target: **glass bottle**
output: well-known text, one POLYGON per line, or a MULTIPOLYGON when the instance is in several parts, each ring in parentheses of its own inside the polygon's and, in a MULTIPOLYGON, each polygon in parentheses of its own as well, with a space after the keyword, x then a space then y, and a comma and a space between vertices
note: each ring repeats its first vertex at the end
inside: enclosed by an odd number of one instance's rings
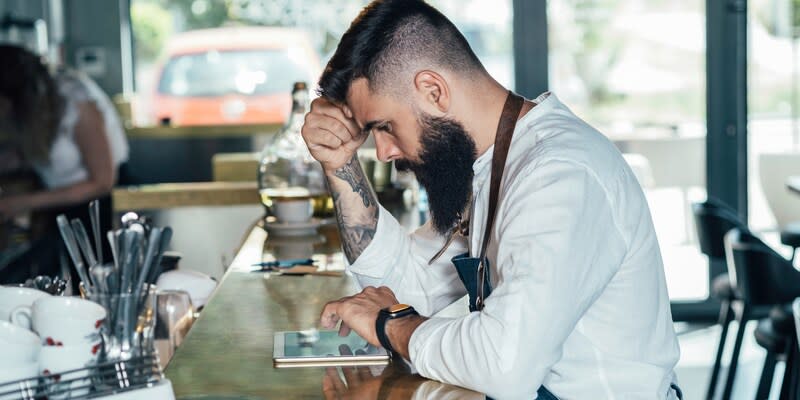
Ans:
POLYGON ((311 199, 314 205, 314 213, 316 217, 327 217, 327 207, 330 202, 332 215, 332 202, 329 195, 321 166, 311 155, 301 135, 301 130, 310 102, 308 89, 305 82, 295 82, 292 92, 292 110, 286 124, 263 149, 261 154, 258 172, 259 194, 268 216, 272 214, 271 210, 273 201, 311 199))

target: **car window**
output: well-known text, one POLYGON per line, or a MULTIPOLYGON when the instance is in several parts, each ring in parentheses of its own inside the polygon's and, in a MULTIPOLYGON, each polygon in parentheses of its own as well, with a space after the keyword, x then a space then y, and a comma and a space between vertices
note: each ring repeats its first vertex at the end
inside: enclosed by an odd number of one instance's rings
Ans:
POLYGON ((174 56, 165 65, 158 87, 158 93, 175 96, 200 97, 232 94, 247 95, 263 95, 284 92, 296 81, 312 82, 314 78, 298 53, 284 48, 283 50, 211 51, 200 53, 174 56))

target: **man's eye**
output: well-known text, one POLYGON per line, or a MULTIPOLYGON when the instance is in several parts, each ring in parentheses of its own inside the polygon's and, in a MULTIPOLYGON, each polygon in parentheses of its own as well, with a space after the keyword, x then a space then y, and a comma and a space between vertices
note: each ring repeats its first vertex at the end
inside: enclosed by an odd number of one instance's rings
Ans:
POLYGON ((378 127, 378 129, 384 132, 388 133, 392 133, 392 129, 391 124, 387 123, 378 127))

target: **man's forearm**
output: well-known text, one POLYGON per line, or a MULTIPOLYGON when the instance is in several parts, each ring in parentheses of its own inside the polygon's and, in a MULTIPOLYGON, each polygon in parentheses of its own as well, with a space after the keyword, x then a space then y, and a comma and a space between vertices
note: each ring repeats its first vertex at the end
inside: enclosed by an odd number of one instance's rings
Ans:
POLYGON ((373 239, 377 228, 379 210, 376 197, 362 169, 357 157, 355 154, 349 162, 337 170, 326 173, 329 187, 334 201, 335 211, 344 253, 350 263, 354 262, 373 239))

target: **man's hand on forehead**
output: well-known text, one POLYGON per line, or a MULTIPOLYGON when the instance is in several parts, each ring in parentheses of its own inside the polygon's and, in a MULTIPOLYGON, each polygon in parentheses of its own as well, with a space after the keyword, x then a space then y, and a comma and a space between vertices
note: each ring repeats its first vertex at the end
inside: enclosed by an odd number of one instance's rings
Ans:
POLYGON ((363 144, 367 137, 354 120, 352 111, 347 105, 335 103, 321 96, 312 102, 310 112, 306 115, 304 125, 302 129, 302 135, 313 157, 319 161, 326 170, 333 171, 345 165, 353 156, 358 148, 363 144))

